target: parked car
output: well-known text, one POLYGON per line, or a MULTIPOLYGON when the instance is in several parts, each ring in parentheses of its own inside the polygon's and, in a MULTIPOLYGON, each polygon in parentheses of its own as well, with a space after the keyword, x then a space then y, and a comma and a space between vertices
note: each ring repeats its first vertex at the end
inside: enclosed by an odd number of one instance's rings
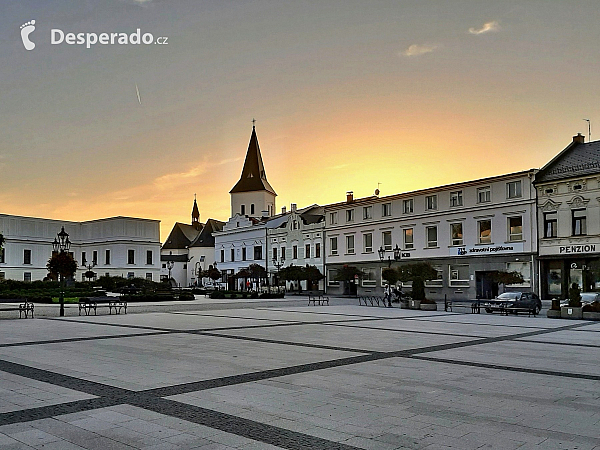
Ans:
MULTIPOLYGON (((600 301, 600 293, 598 292, 584 292, 580 294, 581 296, 581 305, 584 306, 588 304, 590 304, 596 301, 600 301)), ((560 301, 560 305, 561 307, 565 306, 569 306, 569 299, 564 299, 560 301)))
POLYGON ((542 303, 540 299, 536 294, 528 292, 506 292, 499 295, 494 299, 483 303, 483 307, 487 313, 492 313, 495 311, 503 311, 505 308, 514 306, 527 307, 533 303, 535 306, 535 314, 538 314, 542 308, 542 303))

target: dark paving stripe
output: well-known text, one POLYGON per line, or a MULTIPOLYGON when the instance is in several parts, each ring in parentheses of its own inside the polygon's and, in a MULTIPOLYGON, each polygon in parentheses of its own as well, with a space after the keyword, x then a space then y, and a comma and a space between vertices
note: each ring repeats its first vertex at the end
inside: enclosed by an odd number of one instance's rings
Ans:
POLYGON ((142 402, 138 404, 133 403, 133 405, 159 413, 167 415, 222 431, 283 448, 293 450, 354 450, 358 448, 352 446, 281 428, 223 413, 166 399, 155 399, 150 403, 142 402))
POLYGON ((83 400, 29 409, 3 413, 0 414, 0 425, 5 425, 26 422, 43 419, 46 419, 62 415, 114 406, 121 403, 119 400, 108 398, 96 398, 94 399, 83 400))
POLYGON ((527 343, 546 344, 551 345, 568 346, 586 348, 600 348, 600 345, 589 344, 573 343, 566 343, 549 341, 535 340, 524 339, 520 339, 517 341, 527 343))
POLYGON ((204 313, 189 311, 191 312, 179 312, 175 311, 170 314, 179 315, 194 316, 209 317, 226 318, 246 320, 266 321, 271 322, 283 322, 296 323, 299 321, 297 320, 274 319, 264 318, 260 318, 240 316, 231 315, 215 314, 204 313))
POLYGON ((22 346, 26 346, 42 344, 47 344, 66 343, 87 341, 91 341, 113 339, 127 338, 145 336, 150 336, 170 334, 169 332, 148 332, 150 333, 128 334, 124 334, 108 336, 95 336, 89 337, 69 338, 49 340, 33 341, 29 341, 12 343, 0 344, 0 348, 9 347, 22 346))
POLYGON ((509 366, 496 364, 492 364, 472 362, 441 358, 422 356, 415 355, 410 358, 421 360, 448 364, 475 367, 516 372, 536 374, 547 375, 558 377, 571 378, 600 381, 600 376, 594 375, 562 372, 541 369, 537 369, 509 366))
POLYGON ((440 332, 419 331, 415 330, 407 329, 399 329, 387 328, 371 327, 364 325, 353 325, 334 323, 323 323, 323 325, 332 326, 344 327, 351 328, 355 328, 396 332, 412 333, 417 334, 436 335, 457 337, 474 338, 482 338, 486 336, 470 335, 460 334, 440 332))

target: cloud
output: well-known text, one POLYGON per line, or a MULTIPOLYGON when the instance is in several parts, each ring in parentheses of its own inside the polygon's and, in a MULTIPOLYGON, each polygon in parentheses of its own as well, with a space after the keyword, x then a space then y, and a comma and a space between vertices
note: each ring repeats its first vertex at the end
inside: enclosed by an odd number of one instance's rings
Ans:
POLYGON ((400 54, 410 57, 411 56, 417 56, 432 52, 439 47, 436 45, 425 45, 413 44, 408 47, 405 51, 400 54))
POLYGON ((491 22, 486 22, 482 27, 478 29, 474 28, 469 28, 469 33, 471 34, 478 35, 490 32, 496 32, 500 30, 499 22, 495 21, 489 21, 491 22))

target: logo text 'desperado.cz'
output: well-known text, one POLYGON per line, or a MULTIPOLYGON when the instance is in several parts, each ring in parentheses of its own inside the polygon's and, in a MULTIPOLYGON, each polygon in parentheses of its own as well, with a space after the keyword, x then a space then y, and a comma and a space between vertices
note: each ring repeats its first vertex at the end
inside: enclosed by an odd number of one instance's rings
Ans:
POLYGON ((51 29, 51 45, 58 45, 62 44, 73 45, 85 45, 88 49, 97 44, 104 45, 139 45, 143 44, 148 45, 153 44, 164 45, 168 45, 168 37, 158 37, 155 39, 153 34, 148 32, 142 34, 140 28, 137 28, 135 32, 129 34, 121 32, 115 32, 91 33, 87 32, 71 33, 73 32, 66 33, 59 29, 51 29))

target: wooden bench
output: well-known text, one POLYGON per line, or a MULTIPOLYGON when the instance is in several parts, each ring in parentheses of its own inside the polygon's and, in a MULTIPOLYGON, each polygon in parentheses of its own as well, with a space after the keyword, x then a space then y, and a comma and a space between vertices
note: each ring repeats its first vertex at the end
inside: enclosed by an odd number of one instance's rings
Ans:
POLYGON ((359 301, 359 305, 370 306, 381 306, 385 307, 386 303, 384 298, 379 296, 360 296, 358 297, 359 301))
POLYGON ((122 299, 113 298, 115 299, 100 300, 96 299, 79 299, 79 315, 81 315, 82 309, 86 315, 90 315, 92 308, 95 316, 97 313, 97 306, 108 306, 109 310, 109 314, 112 314, 112 310, 114 309, 116 314, 120 314, 122 309, 126 315, 127 311, 127 302, 122 299))
POLYGON ((18 305, 18 307, 0 307, 0 311, 19 311, 19 318, 23 318, 23 313, 26 319, 29 315, 30 312, 31 314, 31 318, 34 318, 34 304, 30 302, 25 301, 25 302, 18 305))
POLYGON ((308 304, 310 307, 311 301, 314 306, 318 303, 318 305, 329 305, 329 298, 328 296, 320 295, 309 295, 308 298, 308 304))
POLYGON ((447 313, 448 311, 453 312, 453 307, 462 307, 471 309, 471 313, 475 313, 479 314, 481 309, 480 300, 450 300, 446 299, 444 305, 444 309, 447 313))

